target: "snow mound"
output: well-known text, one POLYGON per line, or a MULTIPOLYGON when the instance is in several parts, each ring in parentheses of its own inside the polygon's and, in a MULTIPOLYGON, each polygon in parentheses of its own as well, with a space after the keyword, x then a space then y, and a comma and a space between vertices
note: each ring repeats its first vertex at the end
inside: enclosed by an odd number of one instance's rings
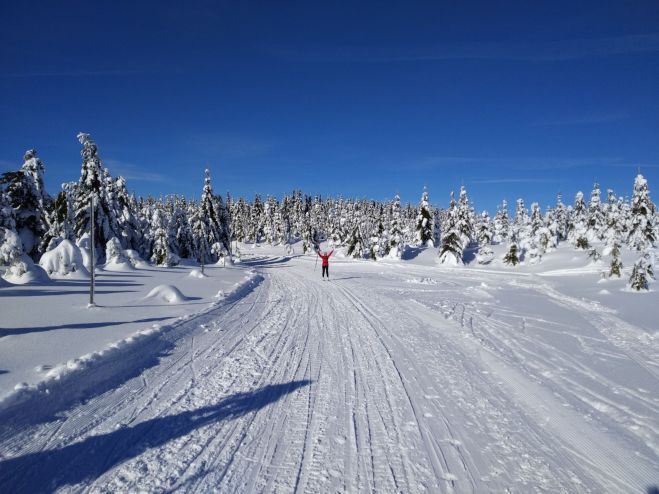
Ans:
POLYGON ((123 254, 133 266, 137 269, 144 269, 149 267, 148 263, 144 261, 136 251, 132 249, 126 249, 122 251, 123 254))
POLYGON ((194 269, 189 272, 188 277, 200 279, 209 277, 203 273, 199 270, 198 269, 194 269))
POLYGON ((123 260, 111 260, 106 263, 103 267, 104 271, 119 272, 126 272, 135 271, 135 268, 131 262, 127 259, 123 260))
POLYGON ((84 265, 83 256, 80 248, 68 239, 65 239, 54 249, 43 254, 39 264, 50 276, 59 277, 66 277, 85 278, 89 277, 89 272, 84 265))
POLYGON ((598 292, 598 293, 602 295, 609 295, 612 293, 609 290, 603 289, 598 292))
POLYGON ((154 299, 164 301, 171 304, 184 302, 188 300, 188 298, 182 294, 180 290, 176 287, 172 285, 158 285, 151 290, 144 299, 154 299))
POLYGON ((50 283, 51 281, 46 271, 40 266, 34 263, 30 257, 24 254, 23 254, 20 260, 8 268, 3 276, 6 281, 13 284, 46 283, 50 283))

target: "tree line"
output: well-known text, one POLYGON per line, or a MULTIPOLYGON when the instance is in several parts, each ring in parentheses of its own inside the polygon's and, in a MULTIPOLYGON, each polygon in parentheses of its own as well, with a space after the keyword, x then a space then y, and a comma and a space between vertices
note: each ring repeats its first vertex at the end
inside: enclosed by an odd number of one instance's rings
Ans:
POLYGON ((587 202, 582 192, 577 193, 572 204, 565 206, 559 194, 555 205, 542 212, 537 202, 528 207, 518 198, 512 216, 505 200, 492 218, 486 210, 477 214, 463 185, 457 199, 451 194, 448 208, 430 206, 428 190, 424 188, 419 203, 402 205, 398 195, 388 201, 312 196, 296 190, 282 198, 256 196, 251 200, 214 194, 210 172, 206 169, 200 200, 193 200, 178 196, 140 198, 129 192, 123 177, 113 178, 103 165, 96 144, 88 134, 80 133, 82 165, 79 181, 64 183, 60 192, 53 198, 44 190, 45 165, 34 150, 27 150, 20 170, 4 173, 0 178, 0 262, 19 272, 65 241, 74 243, 93 242, 101 262, 123 250, 129 250, 159 266, 174 266, 184 257, 202 263, 214 263, 223 258, 240 256, 237 244, 262 243, 282 246, 291 254, 293 244, 300 242, 303 253, 313 252, 325 240, 335 248, 344 248, 347 256, 377 260, 385 258, 402 259, 407 248, 438 247, 438 263, 456 266, 471 261, 486 264, 494 259, 493 244, 504 244, 506 248, 502 261, 513 266, 521 262, 538 263, 561 242, 569 242, 575 249, 586 250, 594 261, 608 255, 608 276, 621 276, 621 248, 626 247, 639 253, 629 283, 636 289, 647 289, 649 279, 653 278, 653 250, 659 225, 656 208, 650 197, 647 180, 639 174, 635 179, 631 199, 627 200, 608 190, 604 200, 599 185, 595 183, 587 202), (94 239, 88 239, 92 217, 95 225, 94 239))

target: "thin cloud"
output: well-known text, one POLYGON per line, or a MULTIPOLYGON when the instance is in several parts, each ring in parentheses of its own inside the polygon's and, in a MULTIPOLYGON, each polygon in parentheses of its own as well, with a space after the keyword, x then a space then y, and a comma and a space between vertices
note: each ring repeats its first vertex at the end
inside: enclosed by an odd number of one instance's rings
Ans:
POLYGON ((372 63, 459 60, 502 60, 528 62, 554 62, 604 57, 636 53, 650 53, 659 52, 659 32, 650 34, 528 43, 510 43, 488 42, 472 44, 423 46, 415 45, 402 46, 346 45, 319 45, 302 48, 278 45, 263 47, 267 52, 278 58, 293 62, 368 62, 372 63))
POLYGON ((141 166, 128 163, 113 159, 104 159, 104 164, 110 171, 113 176, 123 176, 126 180, 130 180, 143 182, 166 183, 171 183, 171 179, 162 174, 150 171, 141 166))

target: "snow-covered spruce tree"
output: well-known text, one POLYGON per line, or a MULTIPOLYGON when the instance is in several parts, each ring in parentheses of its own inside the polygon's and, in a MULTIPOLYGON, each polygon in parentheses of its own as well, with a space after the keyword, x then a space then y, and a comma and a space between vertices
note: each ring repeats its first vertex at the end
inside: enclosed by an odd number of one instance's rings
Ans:
POLYGON ((153 232, 152 236, 153 238, 152 251, 150 259, 156 266, 169 267, 178 264, 179 259, 177 255, 172 253, 169 242, 167 219, 162 207, 156 207, 151 220, 151 228, 153 232))
POLYGON ((580 190, 576 195, 574 204, 568 221, 568 240, 578 249, 585 250, 589 248, 589 243, 587 237, 587 209, 584 201, 583 194, 580 190))
POLYGON ((25 257, 23 250, 22 243, 16 232, 8 228, 0 227, 0 265, 9 265, 12 275, 21 276, 28 270, 28 265, 23 261, 25 257))
POLYGON ((247 241, 249 242, 258 243, 262 241, 263 235, 263 225, 264 205, 259 194, 256 194, 252 204, 250 214, 251 212, 249 227, 247 235, 247 241))
POLYGON ((437 208, 432 208, 432 215, 433 219, 432 228, 432 238, 433 246, 437 246, 441 244, 442 225, 442 211, 437 208))
POLYGON ((592 190, 588 207, 588 215, 586 236, 590 243, 602 239, 605 223, 605 217, 601 201, 601 192, 598 183, 595 183, 592 190))
POLYGON ((389 228, 389 257, 396 259, 401 259, 404 248, 403 239, 403 233, 401 225, 401 212, 400 197, 397 193, 391 205, 391 218, 389 228))
POLYGON ((546 237, 546 239, 542 233, 540 236, 540 244, 545 252, 549 251, 558 245, 559 235, 559 226, 556 217, 556 211, 552 208, 548 208, 543 219, 546 237))
POLYGON ((615 241, 620 241, 622 237, 623 224, 620 206, 618 199, 612 190, 608 188, 607 195, 607 201, 605 217, 605 223, 603 235, 603 239, 605 243, 605 254, 610 251, 615 241))
POLYGON ((365 248, 363 238, 360 229, 359 225, 354 225, 353 229, 347 241, 348 250, 347 251, 347 255, 356 258, 364 258, 365 248))
POLYGON ((458 205, 456 205, 453 192, 451 192, 450 204, 447 213, 438 260, 440 264, 455 265, 463 265, 463 236, 461 228, 458 205))
POLYGON ((181 258, 190 258, 194 257, 194 241, 188 217, 186 212, 187 206, 185 199, 176 197, 173 201, 171 217, 167 227, 167 232, 168 244, 171 251, 181 258))
POLYGON ((466 189, 464 186, 461 186, 460 194, 457 211, 457 215, 458 221, 457 225, 459 230, 462 248, 463 251, 470 246, 474 235, 474 225, 475 223, 473 210, 470 205, 466 189))
POLYGON ((485 209, 481 214, 480 219, 476 228, 476 235, 479 247, 476 259, 479 264, 488 264, 493 260, 494 254, 491 245, 493 238, 493 231, 488 212, 485 209))
POLYGON ((241 197, 236 201, 233 202, 231 212, 233 239, 239 242, 246 242, 248 236, 251 213, 249 204, 241 197))
POLYGON ((128 261, 127 257, 124 255, 122 246, 120 240, 116 237, 112 237, 106 244, 106 259, 108 263, 112 263, 116 264, 127 263, 128 261))
POLYGON ((554 209, 554 214, 556 225, 557 241, 563 241, 567 240, 568 236, 568 211, 565 205, 562 201, 562 195, 559 193, 557 196, 556 205, 554 209))
POLYGON ((516 236, 513 234, 510 239, 510 243, 509 248, 503 259, 504 263, 508 265, 515 265, 519 264, 520 260, 520 254, 516 236))
POLYGON ((62 183, 62 190, 57 196, 53 203, 52 210, 49 215, 49 229, 42 241, 42 251, 49 251, 56 247, 63 240, 75 241, 75 222, 73 200, 74 202, 75 182, 62 183))
POLYGON ((493 222, 494 230, 494 234, 493 241, 500 243, 505 242, 509 236, 510 226, 508 208, 507 201, 504 199, 498 209, 493 222))
POLYGON ((549 243, 549 230, 544 226, 544 222, 538 202, 534 202, 531 207, 532 211, 530 221, 528 239, 528 259, 530 264, 536 264, 540 261, 549 243))
POLYGON ((224 256, 231 255, 231 239, 233 234, 232 229, 233 229, 229 207, 225 205, 221 196, 217 194, 214 199, 215 208, 219 226, 218 231, 218 242, 221 246, 221 250, 217 253, 224 256))
POLYGON ((125 177, 119 176, 112 184, 113 191, 111 208, 115 213, 116 219, 121 236, 120 240, 124 249, 132 249, 139 252, 143 240, 142 227, 137 216, 137 207, 135 198, 127 192, 125 177))
POLYGON ((302 231, 303 253, 308 254, 317 251, 318 245, 316 242, 316 234, 312 226, 311 221, 311 215, 310 211, 307 211, 304 216, 302 223, 302 231))
POLYGON ((631 219, 628 240, 628 245, 632 248, 638 251, 642 251, 654 245, 655 239, 654 225, 655 205, 650 199, 647 181, 640 173, 635 180, 631 204, 631 219))
POLYGON ((275 215, 277 208, 276 201, 273 197, 269 196, 264 204, 263 223, 264 241, 270 245, 274 245, 275 241, 276 234, 275 227, 275 215))
POLYGON ((629 287, 637 291, 644 290, 649 290, 649 281, 654 278, 654 274, 651 260, 649 255, 646 251, 635 263, 629 280, 629 287))
POLYGON ((621 277, 623 265, 621 261, 621 245, 619 239, 614 239, 611 248, 610 252, 611 258, 609 272, 609 277, 616 276, 619 278, 621 277))
POLYGON ((208 242, 209 235, 208 232, 208 228, 200 208, 195 206, 190 220, 194 246, 194 254, 195 258, 202 266, 209 263, 211 258, 211 246, 208 242))
POLYGON ((6 172, 0 178, 0 187, 4 187, 9 197, 9 203, 14 211, 15 229, 21 240, 24 252, 36 261, 43 252, 40 248, 43 238, 49 229, 47 208, 50 202, 50 198, 45 191, 43 182, 44 166, 42 162, 36 155, 36 150, 29 150, 25 153, 23 165, 20 170, 15 172, 6 172))
POLYGON ((98 152, 97 146, 88 133, 79 133, 77 137, 83 147, 81 151, 82 161, 81 175, 74 194, 75 233, 77 238, 81 238, 86 233, 90 232, 90 195, 95 194, 94 220, 95 224, 95 237, 94 242, 99 258, 105 259, 105 248, 108 240, 113 237, 121 237, 115 215, 110 215, 111 206, 108 202, 108 195, 106 178, 98 152))
POLYGON ((426 187, 424 187, 420 203, 418 208, 418 212, 416 222, 416 235, 417 243, 421 246, 426 246, 430 240, 432 242, 432 230, 433 220, 428 200, 428 192, 426 187))

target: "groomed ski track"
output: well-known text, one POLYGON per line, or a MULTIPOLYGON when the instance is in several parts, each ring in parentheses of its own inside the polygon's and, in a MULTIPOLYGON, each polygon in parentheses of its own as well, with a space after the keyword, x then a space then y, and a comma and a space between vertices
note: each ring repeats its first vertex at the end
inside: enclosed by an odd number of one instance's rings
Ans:
POLYGON ((507 309, 505 295, 495 305, 481 285, 502 283, 502 275, 435 270, 392 264, 334 262, 331 281, 322 281, 312 258, 262 258, 246 260, 264 279, 249 294, 184 321, 167 334, 172 346, 158 361, 108 389, 47 418, 27 409, 3 428, 0 438, 0 491, 5 492, 356 492, 642 492, 659 483, 658 365, 655 342, 644 345, 631 328, 604 311, 552 291, 551 286, 519 277, 505 282, 522 297, 536 297, 549 308, 543 317, 522 316, 507 309), (616 374, 592 356, 604 356, 642 381, 634 386, 611 381, 616 374), (554 345, 534 333, 583 341, 582 347, 554 345), (583 327, 575 328, 560 319, 567 312, 583 319, 583 327), (431 283, 408 283, 431 275, 431 283))

